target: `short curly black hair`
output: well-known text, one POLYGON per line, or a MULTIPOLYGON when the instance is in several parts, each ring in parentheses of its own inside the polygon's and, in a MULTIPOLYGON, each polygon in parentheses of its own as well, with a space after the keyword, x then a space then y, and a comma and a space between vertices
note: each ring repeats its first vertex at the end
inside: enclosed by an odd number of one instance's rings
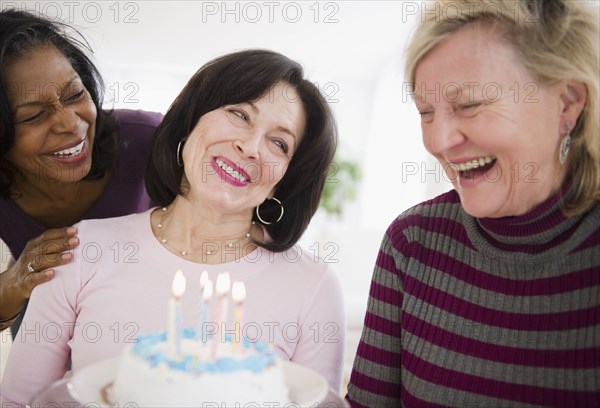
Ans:
POLYGON ((85 52, 93 52, 82 35, 75 29, 63 23, 52 21, 44 17, 20 10, 7 9, 0 12, 0 179, 0 197, 9 198, 14 176, 12 167, 6 164, 4 158, 14 145, 15 139, 14 116, 9 103, 5 69, 7 64, 21 57, 29 55, 38 47, 48 46, 56 48, 70 63, 79 76, 90 95, 98 113, 96 120, 96 135, 92 152, 92 166, 85 179, 94 180, 102 178, 108 168, 114 164, 118 150, 118 132, 115 132, 116 122, 110 113, 101 110, 104 94, 104 83, 98 70, 85 52))

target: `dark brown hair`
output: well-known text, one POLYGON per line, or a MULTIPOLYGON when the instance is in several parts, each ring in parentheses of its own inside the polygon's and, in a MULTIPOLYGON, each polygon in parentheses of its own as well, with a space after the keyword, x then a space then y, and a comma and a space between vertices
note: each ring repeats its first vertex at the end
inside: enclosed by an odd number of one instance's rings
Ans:
MULTIPOLYGON (((206 64, 196 72, 170 107, 156 132, 150 160, 146 172, 146 187, 150 196, 156 204, 163 206, 170 204, 181 191, 183 168, 177 164, 177 146, 181 140, 186 139, 203 115, 225 105, 253 101, 265 95, 276 83, 283 82, 289 84, 296 90, 303 105, 306 116, 305 131, 284 176, 277 186, 275 195, 282 203, 286 212, 279 222, 264 226, 273 242, 255 242, 259 246, 278 252, 288 249, 299 240, 317 209, 337 143, 337 129, 332 112, 316 86, 303 77, 303 69, 298 63, 278 53, 266 50, 246 50, 225 55, 206 64)), ((278 206, 270 206, 266 203, 261 208, 261 217, 268 220, 277 219, 280 210, 278 206)), ((254 221, 259 223, 254 213, 254 221)))

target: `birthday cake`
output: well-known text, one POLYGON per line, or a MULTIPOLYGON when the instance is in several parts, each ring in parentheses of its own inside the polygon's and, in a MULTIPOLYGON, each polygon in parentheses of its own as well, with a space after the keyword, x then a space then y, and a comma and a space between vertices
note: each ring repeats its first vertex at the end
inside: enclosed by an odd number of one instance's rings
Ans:
POLYGON ((289 402, 288 393, 283 370, 272 346, 261 341, 251 342, 246 339, 236 342, 230 337, 215 345, 212 341, 204 342, 196 338, 196 332, 192 329, 183 329, 178 352, 174 354, 169 347, 166 331, 139 336, 136 343, 127 347, 120 357, 114 382, 110 393, 113 400, 120 403, 130 402, 142 407, 178 407, 221 406, 228 407, 243 406, 251 403, 255 406, 283 406, 289 402))

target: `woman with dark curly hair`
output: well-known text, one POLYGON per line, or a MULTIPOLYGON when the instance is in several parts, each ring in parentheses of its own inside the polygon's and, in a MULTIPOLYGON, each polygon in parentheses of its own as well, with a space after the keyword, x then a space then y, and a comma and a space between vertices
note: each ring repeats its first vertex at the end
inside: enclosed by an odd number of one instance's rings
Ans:
MULTIPOLYGON (((15 260, 0 276, 0 328, 6 328, 22 311, 34 287, 54 277, 56 267, 72 261, 70 250, 78 245, 77 230, 71 225, 83 219, 112 217, 147 210, 151 204, 145 189, 143 173, 149 152, 153 133, 161 118, 159 114, 128 110, 102 111, 103 83, 99 73, 84 51, 90 51, 84 40, 72 35, 70 27, 26 12, 6 10, 0 13, 0 236, 6 244, 15 260)), ((17 319, 12 331, 15 336, 21 319, 17 319)))

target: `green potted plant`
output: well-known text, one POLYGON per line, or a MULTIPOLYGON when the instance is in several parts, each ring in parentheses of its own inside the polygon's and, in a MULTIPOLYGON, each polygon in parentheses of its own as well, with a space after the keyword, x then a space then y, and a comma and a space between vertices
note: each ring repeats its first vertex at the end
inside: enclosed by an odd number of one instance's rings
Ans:
POLYGON ((341 217, 345 204, 352 201, 356 198, 357 188, 357 184, 361 177, 361 173, 359 164, 353 160, 343 159, 336 157, 330 166, 327 179, 321 199, 320 206, 328 216, 341 217))

